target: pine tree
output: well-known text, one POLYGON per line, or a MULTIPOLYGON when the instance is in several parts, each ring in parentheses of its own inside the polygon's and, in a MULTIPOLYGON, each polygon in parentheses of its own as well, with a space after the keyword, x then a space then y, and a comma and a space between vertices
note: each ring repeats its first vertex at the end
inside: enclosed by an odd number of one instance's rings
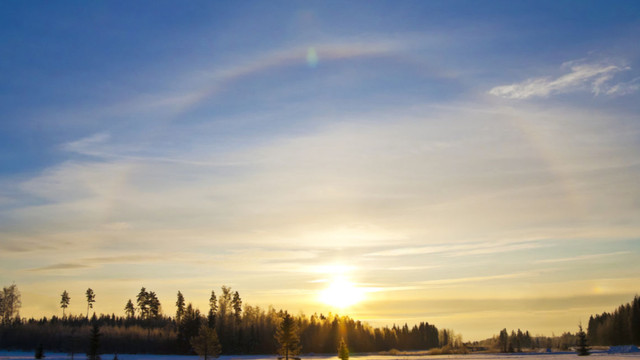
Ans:
POLYGON ((93 304, 95 301, 95 295, 94 291, 90 288, 88 288, 86 292, 86 296, 88 305, 87 310, 87 318, 88 320, 89 309, 92 308, 93 308, 93 304))
POLYGON ((204 324, 202 324, 199 330, 199 334, 191 339, 190 343, 194 350, 198 355, 202 357, 206 360, 210 357, 216 358, 220 355, 221 347, 216 331, 204 324))
POLYGON ((70 301, 70 297, 67 291, 65 289, 61 295, 61 298, 60 305, 63 310, 63 318, 65 318, 65 311, 66 309, 69 305, 70 301))
POLYGON ((581 323, 579 326, 579 331, 577 335, 578 337, 578 344, 576 351, 579 356, 583 356, 590 355, 590 349, 588 346, 587 340, 587 336, 583 330, 581 323))
POLYGON ((148 308, 149 314, 148 313, 150 319, 151 318, 157 319, 160 315, 161 311, 161 304, 155 292, 151 291, 147 294, 147 302, 149 309, 148 308))
POLYGON ((288 360, 299 353, 301 349, 300 344, 299 336, 297 332, 297 327, 293 318, 286 312, 285 312, 282 320, 276 331, 276 335, 275 336, 280 346, 279 353, 286 360, 288 360))
POLYGON ((140 311, 140 319, 144 319, 148 318, 149 314, 149 310, 148 293, 145 287, 142 287, 136 298, 137 300, 138 307, 140 311))
POLYGON ((338 349, 338 357, 342 360, 348 360, 349 358, 349 350, 343 337, 343 339, 341 339, 338 349))

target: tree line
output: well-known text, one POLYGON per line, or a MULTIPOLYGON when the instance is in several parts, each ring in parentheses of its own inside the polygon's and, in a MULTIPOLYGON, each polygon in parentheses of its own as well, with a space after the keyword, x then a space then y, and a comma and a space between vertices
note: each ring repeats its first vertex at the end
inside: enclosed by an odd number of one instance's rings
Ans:
POLYGON ((492 352, 509 353, 518 353, 534 351, 547 351, 555 350, 568 351, 578 343, 579 338, 578 333, 565 332, 560 335, 545 336, 541 335, 531 335, 529 331, 523 331, 520 329, 508 331, 505 327, 496 335, 488 339, 467 343, 467 346, 473 350, 484 350, 492 352))
POLYGON ((627 345, 631 344, 640 345, 640 298, 637 294, 631 302, 621 305, 611 313, 607 312, 590 317, 587 330, 588 338, 591 345, 613 346, 620 345, 627 345))
POLYGON ((62 291, 60 298, 61 317, 21 319, 19 315, 19 291, 13 284, 8 293, 18 300, 3 313, 0 328, 0 349, 32 350, 41 344, 46 351, 59 351, 73 354, 87 352, 92 331, 97 327, 100 334, 100 350, 105 353, 193 354, 197 343, 202 344, 211 339, 213 332, 223 354, 273 354, 278 352, 281 346, 274 335, 286 316, 290 316, 295 327, 301 349, 306 353, 336 353, 341 341, 346 342, 351 352, 374 352, 391 350, 422 350, 461 343, 461 338, 449 330, 441 330, 425 321, 412 327, 407 325, 377 328, 349 317, 335 314, 289 315, 285 311, 243 304, 240 293, 224 285, 218 294, 212 290, 209 299, 209 308, 203 311, 188 303, 180 291, 176 293, 175 314, 167 315, 155 292, 142 287, 138 294, 124 304, 122 315, 104 314, 89 316, 96 300, 96 293, 88 288, 83 301, 87 301, 87 313, 82 315, 67 314, 66 310, 72 299, 66 290, 62 291))
POLYGON ((555 349, 565 351, 575 347, 579 350, 579 354, 584 355, 588 354, 589 346, 599 346, 640 345, 640 298, 637 294, 631 302, 621 305, 614 311, 590 316, 586 334, 583 330, 582 324, 578 325, 579 331, 576 333, 566 332, 558 336, 531 336, 528 331, 514 330, 510 332, 505 329, 501 330, 499 334, 487 339, 466 344, 471 348, 478 350, 487 350, 497 352, 509 353, 543 349, 555 349))

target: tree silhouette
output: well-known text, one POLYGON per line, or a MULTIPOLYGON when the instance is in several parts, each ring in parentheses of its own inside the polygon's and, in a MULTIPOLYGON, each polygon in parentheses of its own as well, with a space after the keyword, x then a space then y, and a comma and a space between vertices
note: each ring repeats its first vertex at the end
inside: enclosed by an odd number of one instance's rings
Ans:
POLYGON ((217 334, 215 330, 211 328, 204 324, 202 324, 199 330, 199 334, 191 339, 190 343, 194 350, 198 355, 202 357, 206 360, 210 357, 217 358, 220 354, 221 348, 217 334))
POLYGON ((63 319, 65 316, 65 310, 69 305, 70 301, 70 297, 67 291, 65 289, 61 295, 61 298, 60 305, 63 311, 63 319))
POLYGON ((275 337, 280 346, 279 350, 279 354, 286 360, 298 354, 301 349, 297 326, 296 327, 295 320, 286 312, 285 312, 281 322, 277 328, 275 337))
POLYGON ((88 305, 87 310, 87 318, 88 320, 89 309, 92 308, 93 308, 93 304, 95 301, 95 295, 94 291, 90 288, 88 288, 86 292, 86 296, 88 305))
POLYGON ((8 325, 13 321, 19 318, 19 310, 22 304, 21 301, 21 296, 20 292, 15 284, 8 287, 4 287, 0 293, 0 323, 4 325, 8 325))
POLYGON ((144 319, 148 318, 149 314, 148 292, 146 291, 145 287, 142 287, 136 298, 137 300, 138 307, 140 311, 140 319, 144 319))
POLYGON ((135 314, 135 308, 133 303, 131 299, 129 299, 124 308, 125 313, 126 317, 130 319, 134 318, 135 314))
POLYGON ((180 349, 184 351, 188 351, 191 339, 198 335, 199 329, 201 327, 202 319, 200 312, 197 308, 196 310, 190 302, 186 307, 184 313, 178 326, 177 342, 180 349))
POLYGON ((523 345, 524 337, 524 333, 519 329, 517 330, 516 339, 516 351, 521 354, 523 345))
POLYGON ((508 343, 509 337, 506 328, 502 330, 501 329, 499 336, 499 343, 500 351, 504 353, 508 352, 508 343))
POLYGON ((577 334, 578 338, 578 342, 576 351, 579 356, 583 356, 590 355, 590 349, 588 346, 586 333, 584 332, 581 323, 579 326, 579 331, 577 334))
POLYGON ((216 314, 218 310, 218 305, 216 296, 214 291, 212 289, 211 294, 209 301, 209 305, 210 307, 207 318, 208 322, 208 326, 211 328, 215 328, 216 322, 216 314))
POLYGON ((349 358, 349 350, 345 341, 344 342, 344 338, 342 338, 339 345, 338 350, 338 358, 340 358, 342 360, 348 360, 349 358))
POLYGON ((176 320, 178 323, 180 322, 185 310, 185 301, 184 297, 180 291, 178 291, 177 295, 176 308, 177 306, 176 315, 176 320))
POLYGON ((223 285, 221 288, 222 293, 218 300, 219 306, 218 310, 219 318, 219 322, 226 326, 226 319, 228 315, 231 304, 232 299, 231 288, 223 285))
POLYGON ((159 317, 161 310, 161 304, 155 292, 151 291, 147 293, 147 299, 146 301, 148 305, 148 311, 149 311, 148 315, 150 318, 154 318, 154 319, 159 317))
POLYGON ((232 306, 234 310, 234 316, 236 323, 239 323, 241 319, 242 305, 242 301, 238 292, 239 291, 235 291, 233 295, 232 302, 232 306))

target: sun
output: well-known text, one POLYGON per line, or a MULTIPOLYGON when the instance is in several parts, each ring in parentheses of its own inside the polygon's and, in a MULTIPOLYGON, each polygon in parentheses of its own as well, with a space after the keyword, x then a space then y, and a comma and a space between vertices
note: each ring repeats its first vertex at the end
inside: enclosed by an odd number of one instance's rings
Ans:
POLYGON ((329 283, 328 287, 322 290, 319 295, 320 301, 331 306, 342 309, 352 306, 364 300, 364 290, 356 286, 347 279, 343 277, 336 277, 329 283))

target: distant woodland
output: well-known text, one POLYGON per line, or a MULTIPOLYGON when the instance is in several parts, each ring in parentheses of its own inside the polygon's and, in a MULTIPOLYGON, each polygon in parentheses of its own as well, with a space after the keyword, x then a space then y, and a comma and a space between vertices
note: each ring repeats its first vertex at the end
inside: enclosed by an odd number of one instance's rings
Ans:
POLYGON ((629 344, 640 345, 640 297, 636 295, 632 302, 620 306, 612 313, 605 312, 599 315, 591 316, 588 325, 588 338, 591 344, 596 345, 625 345, 629 344))
MULTIPOLYGON (((596 346, 640 345, 640 297, 636 295, 632 302, 620 306, 612 313, 607 312, 590 317, 587 329, 587 337, 589 345, 596 346)), ((482 341, 466 344, 471 347, 486 349, 495 352, 520 352, 532 349, 554 349, 566 351, 575 346, 579 340, 579 333, 566 332, 559 336, 548 337, 544 336, 531 336, 528 331, 512 330, 503 329, 492 338, 482 341)))
MULTIPOLYGON (((244 304, 238 292, 224 285, 219 293, 211 292, 208 309, 202 311, 187 303, 179 291, 176 295, 175 312, 168 316, 155 293, 144 288, 133 298, 125 303, 121 315, 92 314, 95 297, 93 290, 88 289, 82 301, 87 304, 87 314, 64 314, 71 300, 66 290, 62 293, 60 303, 63 317, 21 319, 19 313, 21 298, 16 285, 4 288, 0 295, 0 349, 29 351, 40 348, 50 351, 83 354, 87 352, 93 332, 99 331, 100 353, 194 354, 192 341, 204 327, 215 330, 222 354, 276 354, 279 345, 275 335, 286 313, 271 307, 267 309, 244 304)), ((460 335, 425 322, 410 327, 407 325, 377 328, 345 316, 316 314, 309 316, 301 314, 292 317, 303 353, 335 353, 344 339, 350 352, 400 352, 432 349, 432 353, 444 353, 473 351, 514 352, 545 349, 566 350, 576 345, 579 334, 568 332, 555 337, 533 336, 527 331, 503 329, 491 339, 464 344, 460 335)), ((632 302, 621 306, 613 312, 591 316, 587 329, 589 345, 606 345, 640 344, 640 299, 637 295, 632 302)))

